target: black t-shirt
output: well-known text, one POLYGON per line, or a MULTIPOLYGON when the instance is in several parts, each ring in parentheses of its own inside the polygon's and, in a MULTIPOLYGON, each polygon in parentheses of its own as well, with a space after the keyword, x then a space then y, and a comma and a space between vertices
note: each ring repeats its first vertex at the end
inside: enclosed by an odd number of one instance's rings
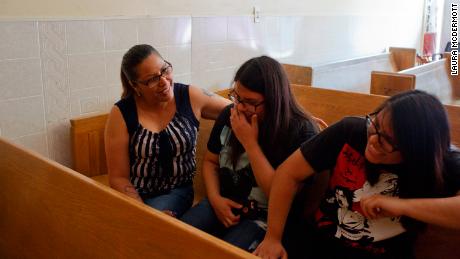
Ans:
MULTIPOLYGON (((256 183, 247 155, 245 152, 239 157, 235 167, 234 168, 230 158, 232 148, 229 143, 232 134, 230 122, 230 110, 233 105, 229 105, 221 113, 215 123, 210 136, 207 146, 209 151, 219 155, 219 175, 221 187, 221 195, 239 202, 247 198, 256 200, 259 204, 260 209, 267 209, 267 199, 256 183), (231 182, 232 184, 225 185, 226 182, 231 182)), ((304 142, 316 134, 314 128, 308 120, 304 119, 293 120, 289 128, 289 134, 287 134, 282 146, 270 147, 277 150, 272 157, 267 156, 268 161, 275 168, 277 167, 304 142)), ((264 140, 259 138, 259 143, 264 140)), ((259 136, 261 130, 259 128, 259 136)))
POLYGON ((451 151, 444 162, 444 172, 445 190, 442 196, 448 197, 453 196, 459 194, 460 188, 460 150, 456 147, 452 146, 451 151))
MULTIPOLYGON (((409 237, 401 223, 399 217, 389 218, 383 218, 371 220, 364 217, 360 206, 360 199, 374 194, 378 194, 398 197, 398 179, 401 169, 400 165, 371 165, 365 160, 364 153, 367 142, 366 124, 364 118, 348 117, 327 128, 322 132, 300 146, 301 151, 304 157, 316 172, 331 170, 331 176, 325 197, 315 215, 316 226, 321 234, 335 242, 339 240, 347 252, 355 250, 349 248, 357 248, 360 254, 364 252, 378 256, 390 253, 398 253, 400 249, 406 249, 405 254, 410 249, 412 240, 403 236, 409 237), (371 185, 367 177, 370 166, 379 174, 377 183, 371 185)), ((453 152, 446 161, 446 177, 448 184, 447 188, 451 194, 460 189, 460 179, 459 175, 460 163, 458 153, 453 152)))

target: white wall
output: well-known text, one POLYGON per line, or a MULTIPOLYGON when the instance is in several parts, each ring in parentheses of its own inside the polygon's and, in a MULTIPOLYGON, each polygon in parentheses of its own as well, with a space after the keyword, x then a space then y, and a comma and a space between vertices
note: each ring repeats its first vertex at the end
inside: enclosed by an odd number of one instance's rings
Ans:
POLYGON ((313 0, 285 0, 281 1, 277 0, 158 0, 154 1, 150 0, 81 0, 77 1, 71 0, 1 0, 0 5, 0 17, 16 18, 45 17, 79 17, 122 16, 155 15, 165 16, 172 15, 190 15, 194 16, 209 15, 250 15, 253 5, 258 5, 263 15, 290 15, 294 14, 311 15, 368 15, 373 16, 398 15, 408 17, 416 16, 420 18, 424 0, 385 0, 323 0, 319 1, 313 0))
POLYGON ((118 78, 121 56, 131 46, 138 43, 148 43, 153 45, 174 65, 175 80, 196 85, 213 90, 229 86, 235 70, 244 61, 254 56, 265 54, 272 56, 282 62, 309 65, 379 53, 388 46, 419 47, 422 24, 423 0, 391 1, 350 0, 346 1, 222 1, 153 1, 135 0, 65 1, 49 0, 37 1, 1 0, 0 5, 0 136, 5 137, 66 165, 71 165, 69 130, 69 118, 107 111, 119 97, 121 88, 118 78), (254 3, 261 7, 262 15, 260 23, 254 23, 249 14, 254 3))

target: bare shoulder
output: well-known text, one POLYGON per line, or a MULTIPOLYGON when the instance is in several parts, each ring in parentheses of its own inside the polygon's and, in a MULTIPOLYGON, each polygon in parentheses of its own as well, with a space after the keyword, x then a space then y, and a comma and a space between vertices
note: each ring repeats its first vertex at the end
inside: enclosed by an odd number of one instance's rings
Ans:
POLYGON ((122 119, 122 114, 119 108, 115 105, 113 105, 108 115, 108 121, 116 121, 120 119, 122 119))
POLYGON ((203 88, 197 87, 199 86, 190 85, 189 88, 189 93, 191 97, 192 98, 207 99, 211 97, 215 97, 216 95, 216 94, 209 90, 203 88))
POLYGON ((216 94, 206 89, 202 88, 193 85, 189 85, 189 90, 190 100, 193 107, 200 109, 205 106, 210 102, 212 102, 214 98, 215 100, 216 94))
POLYGON ((230 104, 230 100, 224 98, 216 94, 209 90, 201 88, 194 86, 190 86, 190 91, 189 89, 191 103, 197 117, 198 118, 202 117, 206 119, 210 119, 215 120, 223 109, 230 104))
POLYGON ((106 134, 117 134, 117 135, 121 133, 127 132, 127 128, 123 118, 123 116, 119 108, 115 105, 114 105, 109 113, 108 118, 106 124, 106 134))

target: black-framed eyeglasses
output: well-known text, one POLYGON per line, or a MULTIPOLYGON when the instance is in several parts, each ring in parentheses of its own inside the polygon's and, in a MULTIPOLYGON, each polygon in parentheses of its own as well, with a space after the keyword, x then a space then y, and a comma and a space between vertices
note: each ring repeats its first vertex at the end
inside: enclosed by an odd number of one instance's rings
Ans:
POLYGON ((264 101, 263 101, 256 103, 251 102, 242 100, 240 96, 238 95, 234 89, 232 89, 228 95, 229 99, 235 104, 241 104, 248 110, 255 113, 257 109, 260 105, 264 104, 264 101))
POLYGON ((372 135, 377 135, 378 141, 379 144, 386 153, 392 153, 399 150, 398 146, 393 139, 384 133, 379 131, 379 126, 375 123, 378 112, 377 112, 366 115, 366 119, 367 135, 368 137, 372 135))
POLYGON ((160 80, 161 77, 168 76, 173 72, 173 67, 171 63, 165 60, 164 62, 165 64, 161 70, 160 69, 160 74, 156 76, 154 76, 146 80, 142 81, 135 81, 135 82, 146 86, 150 88, 152 88, 156 86, 160 80))

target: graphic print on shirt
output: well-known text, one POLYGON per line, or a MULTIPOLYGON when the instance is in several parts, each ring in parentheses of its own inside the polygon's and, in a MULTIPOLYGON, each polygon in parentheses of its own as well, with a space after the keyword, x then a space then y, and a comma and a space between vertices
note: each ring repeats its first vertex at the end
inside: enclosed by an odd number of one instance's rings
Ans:
POLYGON ((231 148, 229 145, 229 141, 231 134, 231 129, 224 125, 220 137, 220 139, 222 146, 219 156, 219 176, 221 187, 221 195, 225 196, 235 201, 240 203, 247 199, 255 182, 253 179, 252 172, 250 166, 249 160, 246 153, 241 154, 237 161, 235 168, 233 168, 233 164, 231 158, 231 148))
MULTIPOLYGON (((220 143, 223 145, 219 155, 219 178, 221 193, 222 196, 229 198, 241 204, 249 200, 254 200, 258 203, 258 208, 264 210, 268 210, 268 200, 262 190, 257 184, 253 173, 251 167, 248 156, 246 152, 240 155, 234 169, 231 157, 231 148, 229 142, 231 134, 231 130, 228 126, 224 126, 220 135, 220 143)), ((255 220, 254 222, 264 229, 267 227, 265 220, 255 220)))
POLYGON ((405 231, 398 218, 383 218, 371 220, 364 217, 360 205, 361 198, 377 194, 389 196, 398 196, 398 175, 381 170, 379 173, 379 178, 377 183, 372 185, 367 181, 366 174, 365 159, 363 155, 358 152, 349 145, 345 144, 338 156, 335 167, 333 170, 326 195, 322 202, 316 214, 317 223, 319 228, 323 230, 329 235, 338 239, 345 240, 348 245, 355 247, 378 252, 372 247, 372 243, 393 237, 405 231))

